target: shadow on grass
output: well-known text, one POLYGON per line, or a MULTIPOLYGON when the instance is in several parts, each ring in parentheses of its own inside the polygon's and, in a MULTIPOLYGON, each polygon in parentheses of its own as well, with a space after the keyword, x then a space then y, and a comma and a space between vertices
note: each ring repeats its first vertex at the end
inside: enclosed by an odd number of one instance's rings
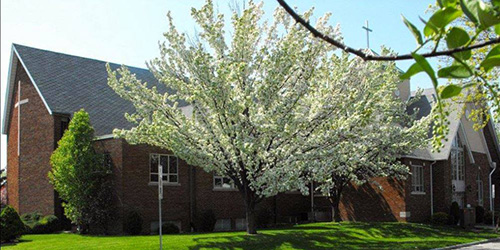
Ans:
POLYGON ((0 247, 13 246, 14 246, 20 243, 31 242, 32 242, 32 240, 28 240, 20 239, 18 241, 14 242, 0 243, 0 247))
POLYGON ((313 226, 302 225, 290 228, 275 230, 263 230, 259 235, 253 236, 246 235, 222 236, 212 235, 205 237, 198 237, 193 239, 196 243, 190 250, 209 249, 215 248, 220 249, 243 249, 247 250, 260 249, 277 249, 282 248, 305 249, 428 249, 457 244, 462 243, 466 240, 472 241, 482 237, 478 235, 470 232, 448 228, 433 228, 424 225, 395 223, 379 224, 364 223, 360 224, 354 224, 339 225, 333 224, 322 226, 315 225, 313 226))

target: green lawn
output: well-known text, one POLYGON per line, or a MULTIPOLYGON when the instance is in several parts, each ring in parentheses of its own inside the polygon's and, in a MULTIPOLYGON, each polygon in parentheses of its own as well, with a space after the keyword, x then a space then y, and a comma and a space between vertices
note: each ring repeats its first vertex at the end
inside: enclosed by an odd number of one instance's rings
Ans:
MULTIPOLYGON (((260 230, 258 236, 249 236, 242 232, 167 235, 163 237, 164 249, 254 249, 258 250, 265 249, 402 249, 428 249, 498 237, 497 234, 485 232, 477 233, 454 228, 434 227, 428 225, 405 223, 344 223, 340 225, 336 223, 312 223, 277 229, 260 230)), ((98 249, 158 249, 158 236, 84 236, 72 234, 53 234, 51 235, 27 235, 22 237, 19 243, 12 245, 2 245, 2 249, 8 250, 25 249, 50 250, 67 249, 83 249, 87 250, 98 249)))

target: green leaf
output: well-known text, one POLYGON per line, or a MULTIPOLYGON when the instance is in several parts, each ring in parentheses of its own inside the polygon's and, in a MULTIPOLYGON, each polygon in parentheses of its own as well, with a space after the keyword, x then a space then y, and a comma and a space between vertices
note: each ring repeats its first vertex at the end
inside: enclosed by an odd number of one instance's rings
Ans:
POLYGON ((460 0, 461 9, 469 19, 472 22, 477 25, 479 22, 479 1, 477 0, 460 0))
POLYGON ((423 43, 423 41, 422 36, 420 32, 416 27, 415 25, 414 25, 410 22, 402 15, 401 16, 403 20, 403 21, 408 28, 412 33, 416 40, 418 45, 424 44, 423 43))
POLYGON ((408 79, 412 76, 418 73, 423 71, 422 67, 417 63, 413 63, 409 68, 400 78, 403 80, 408 79))
MULTIPOLYGON (((465 45, 469 42, 470 38, 468 34, 464 29, 457 27, 453 27, 448 33, 446 39, 447 45, 449 49, 452 49, 460 47, 465 45)), ((471 56, 471 51, 469 50, 470 51, 465 51, 457 53, 453 54, 463 60, 468 60, 471 56)))
POLYGON ((488 72, 495 67, 496 67, 500 66, 500 55, 495 55, 497 56, 492 56, 487 59, 483 60, 482 64, 481 62, 481 67, 483 67, 484 68, 486 72, 488 72))
POLYGON ((437 1, 439 5, 441 8, 446 7, 455 7, 457 3, 457 0, 439 0, 437 1))
POLYGON ((494 28, 497 35, 500 35, 500 24, 497 24, 494 28))
POLYGON ((441 91, 440 95, 442 99, 446 99, 459 95, 462 90, 462 87, 452 84, 451 84, 447 86, 441 91))
POLYGON ((464 29, 457 27, 453 27, 448 33, 446 39, 447 44, 448 48, 452 49, 463 46, 469 42, 470 38, 468 34, 464 29))
POLYGON ((412 55, 412 56, 416 61, 417 64, 428 74, 432 81, 434 85, 434 87, 437 87, 438 84, 435 72, 431 66, 426 59, 422 56, 418 54, 413 52, 412 55))
POLYGON ((481 1, 479 4, 479 10, 478 15, 479 13, 479 19, 481 26, 485 29, 492 26, 496 25, 500 23, 500 16, 495 14, 495 13, 492 7, 488 5, 481 1))
POLYGON ((496 46, 492 48, 483 61, 482 61, 480 66, 487 72, 491 70, 492 68, 496 66, 500 66, 500 45, 496 45, 496 46))
POLYGON ((443 68, 438 71, 438 76, 441 78, 467 78, 471 76, 472 75, 469 69, 465 66, 461 64, 456 64, 451 66, 443 68))
POLYGON ((436 33, 441 29, 445 27, 451 22, 457 18, 462 15, 462 11, 456 9, 452 7, 446 7, 444 8, 439 10, 435 12, 431 18, 429 20, 424 28, 424 36, 429 37, 436 33))

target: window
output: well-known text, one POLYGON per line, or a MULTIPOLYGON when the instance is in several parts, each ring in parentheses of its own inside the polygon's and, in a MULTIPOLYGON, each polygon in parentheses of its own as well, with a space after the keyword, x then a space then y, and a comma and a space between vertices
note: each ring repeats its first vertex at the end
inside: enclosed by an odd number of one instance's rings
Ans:
POLYGON ((424 193, 424 175, 423 166, 418 166, 414 165, 411 167, 412 177, 412 192, 417 193, 424 193))
POLYGON ((234 182, 230 179, 231 178, 214 175, 213 179, 214 181, 214 188, 223 189, 235 189, 235 187, 234 182))
POLYGON ((159 176, 158 169, 161 165, 163 174, 162 173, 163 183, 178 183, 178 158, 172 155, 154 154, 150 154, 150 182, 158 182, 159 176))
POLYGON ((483 181, 481 179, 479 174, 478 173, 477 180, 477 184, 478 194, 477 192, 478 200, 478 205, 483 206, 484 199, 483 186, 483 181))
POLYGON ((112 160, 110 155, 111 154, 107 152, 103 154, 103 162, 104 166, 108 169, 112 169, 112 160))
POLYGON ((60 137, 58 138, 62 138, 62 135, 63 137, 65 131, 68 129, 69 123, 69 119, 64 117, 65 118, 61 118, 60 127, 61 125, 60 130, 60 137))
POLYGON ((452 180, 459 180, 463 181, 465 178, 464 179, 465 171, 465 164, 464 149, 459 137, 458 134, 456 135, 452 142, 451 153, 450 153, 452 172, 452 180))

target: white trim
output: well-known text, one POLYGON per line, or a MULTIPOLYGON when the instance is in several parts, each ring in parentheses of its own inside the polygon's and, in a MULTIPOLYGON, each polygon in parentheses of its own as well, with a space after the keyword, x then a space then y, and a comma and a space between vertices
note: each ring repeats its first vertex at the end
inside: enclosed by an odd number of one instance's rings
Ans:
POLYGON ((25 99, 21 100, 21 101, 16 103, 14 107, 17 108, 18 106, 29 102, 29 99, 25 99))
POLYGON ((440 159, 426 158, 417 156, 407 155, 403 155, 399 157, 402 158, 406 158, 418 160, 432 161, 447 160, 445 159, 440 159))
MULTIPOLYGON (((181 184, 179 183, 163 182, 162 181, 163 186, 181 186, 181 184)), ((148 184, 148 186, 156 186, 154 187, 158 186, 158 182, 151 182, 151 180, 148 184)))
POLYGON ((486 150, 486 153, 488 161, 490 165, 490 168, 493 168, 492 163, 493 162, 492 158, 490 154, 490 151, 487 144, 486 138, 485 138, 483 129, 481 129, 476 132, 480 133, 481 141, 486 150))
POLYGON ((10 83, 15 80, 11 80, 12 72, 12 67, 16 68, 17 66, 17 61, 15 65, 14 64, 14 57, 13 44, 12 46, 8 71, 7 81, 6 92, 5 94, 6 96, 4 103, 4 109, 2 126, 2 132, 3 134, 7 134, 7 116, 10 116, 10 110, 9 105, 12 99, 10 91, 11 85, 15 83, 10 83))
POLYGON ((490 130, 490 132, 492 135, 494 143, 497 148, 497 153, 500 157, 500 146, 498 136, 497 138, 496 127, 494 123, 493 122, 491 117, 489 120, 490 130))
MULTIPOLYGON (((17 118, 18 118, 17 125, 18 125, 17 132, 18 141, 17 142, 17 156, 21 155, 20 154, 21 136, 21 124, 20 126, 21 120, 21 107, 17 108, 18 113, 17 118)), ((18 100, 20 100, 21 96, 21 81, 18 81, 18 100)))
POLYGON ((240 191, 236 188, 227 188, 215 187, 212 190, 212 191, 221 192, 227 191, 230 192, 240 191))
POLYGON ((114 134, 104 134, 106 135, 97 136, 93 139, 95 140, 99 140, 110 139, 118 138, 117 136, 116 138, 114 134))
POLYGON ((414 195, 426 195, 426 192, 412 191, 411 194, 414 195))
POLYGON ((17 61, 20 62, 22 66, 26 72, 29 78, 36 90, 42 100, 50 115, 54 114, 53 113, 46 101, 37 85, 25 64, 16 49, 14 44, 12 44, 11 48, 11 57, 9 67, 7 82, 6 95, 4 108, 3 123, 2 133, 7 135, 7 130, 8 124, 10 127, 10 121, 8 121, 8 116, 10 116, 10 104, 12 100, 11 85, 14 85, 14 83, 16 73, 11 71, 13 70, 17 71, 17 61), (15 58, 17 60, 15 66, 14 64, 15 58), (15 75, 13 80, 12 75, 15 75))
MULTIPOLYGON (((471 149, 466 132, 463 126, 461 120, 459 124, 459 129, 461 130, 463 135, 464 135, 464 139, 466 143, 467 149, 470 159, 471 164, 475 164, 475 160, 472 153, 471 149)), ((450 154, 451 152, 451 146, 450 148, 450 154)), ((450 156, 451 155, 448 155, 448 159, 450 156)), ((457 136, 456 134, 455 136, 457 136)), ((457 132, 458 134, 458 131, 457 132)))
POLYGON ((28 69, 24 63, 22 59, 16 49, 14 45, 13 44, 12 48, 25 70, 32 83, 37 91, 40 97, 44 103, 50 115, 54 114, 53 113, 46 101, 33 78, 30 73, 28 69))

